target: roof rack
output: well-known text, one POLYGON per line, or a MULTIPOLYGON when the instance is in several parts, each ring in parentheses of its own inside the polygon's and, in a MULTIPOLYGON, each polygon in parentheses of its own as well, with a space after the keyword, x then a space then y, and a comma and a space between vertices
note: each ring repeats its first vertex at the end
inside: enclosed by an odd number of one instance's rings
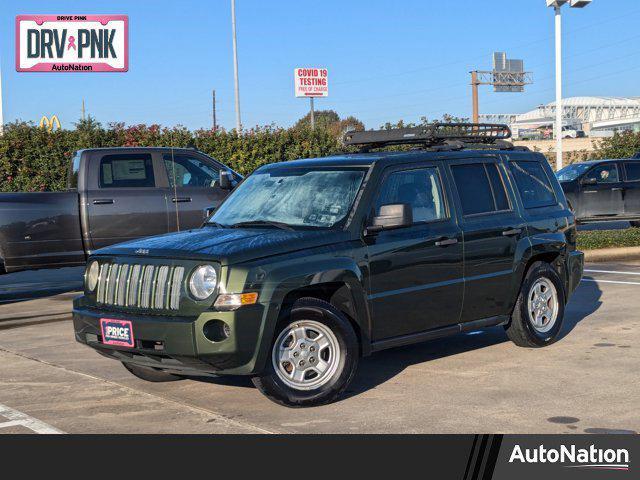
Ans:
POLYGON ((462 144, 461 148, 466 144, 495 144, 504 149, 505 140, 511 137, 511 130, 507 125, 478 123, 434 123, 419 127, 382 130, 356 131, 349 131, 344 136, 343 142, 345 146, 362 146, 367 148, 375 148, 393 145, 404 145, 417 144, 429 146, 452 144, 462 144))

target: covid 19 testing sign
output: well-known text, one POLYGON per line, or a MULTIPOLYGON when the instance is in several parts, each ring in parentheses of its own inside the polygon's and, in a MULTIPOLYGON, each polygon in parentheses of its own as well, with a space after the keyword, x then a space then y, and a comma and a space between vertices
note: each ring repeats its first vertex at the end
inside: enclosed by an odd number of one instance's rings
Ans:
POLYGON ((16 19, 16 70, 21 72, 128 72, 128 16, 124 15, 18 15, 16 19))

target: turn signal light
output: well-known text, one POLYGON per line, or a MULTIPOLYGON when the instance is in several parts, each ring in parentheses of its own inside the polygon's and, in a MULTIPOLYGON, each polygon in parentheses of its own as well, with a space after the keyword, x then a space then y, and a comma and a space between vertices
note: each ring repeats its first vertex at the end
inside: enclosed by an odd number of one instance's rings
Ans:
POLYGON ((232 311, 242 307, 240 306, 255 304, 258 298, 258 293, 252 292, 253 293, 231 294, 222 294, 218 296, 214 304, 215 308, 222 311, 232 311))

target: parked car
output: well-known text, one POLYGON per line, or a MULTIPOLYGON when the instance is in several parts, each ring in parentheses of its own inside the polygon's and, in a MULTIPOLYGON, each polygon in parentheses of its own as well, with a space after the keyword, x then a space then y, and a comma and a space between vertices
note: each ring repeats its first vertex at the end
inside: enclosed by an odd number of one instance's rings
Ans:
POLYGON ((424 149, 400 152, 379 151, 286 162, 261 167, 240 184, 202 228, 124 243, 97 251, 89 258, 84 295, 74 301, 73 318, 76 340, 121 363, 134 375, 149 381, 171 381, 187 376, 248 375, 267 398, 284 405, 297 407, 317 405, 335 400, 353 380, 360 357, 385 349, 501 325, 511 340, 522 347, 543 347, 559 339, 565 305, 581 279, 584 255, 576 249, 575 219, 544 155, 508 145, 509 127, 481 125, 436 125, 426 128, 347 133, 345 144, 369 149, 393 144, 422 144, 424 149))
POLYGON ((570 165, 560 170, 556 174, 566 196, 575 213, 578 222, 585 223, 616 220, 629 220, 633 226, 640 226, 640 159, 621 159, 619 160, 604 160, 583 162, 570 165))
POLYGON ((583 131, 570 126, 563 126, 562 130, 562 134, 563 138, 584 138, 585 136, 585 132, 583 131))
POLYGON ((217 206, 242 177, 223 164, 204 154, 193 149, 149 148, 122 148, 89 149, 78 151, 70 161, 67 190, 62 192, 0 193, 0 271, 12 272, 26 269, 83 265, 92 251, 119 242, 200 226, 213 208, 217 206))

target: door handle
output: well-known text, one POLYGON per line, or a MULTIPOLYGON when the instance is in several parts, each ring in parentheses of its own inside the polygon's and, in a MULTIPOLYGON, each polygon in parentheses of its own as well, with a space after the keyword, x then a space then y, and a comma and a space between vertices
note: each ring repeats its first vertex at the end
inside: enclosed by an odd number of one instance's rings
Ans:
POLYGON ((94 206, 95 205, 101 205, 114 204, 114 200, 112 199, 97 199, 93 201, 94 206))
POLYGON ((611 191, 623 191, 624 189, 620 187, 614 187, 616 188, 612 188, 611 191))
POLYGON ((190 197, 177 197, 172 198, 172 200, 173 203, 187 203, 192 201, 192 198, 190 197))
POLYGON ((502 234, 504 236, 513 236, 522 233, 522 229, 520 228, 513 228, 515 229, 511 229, 503 231, 502 234))
POLYGON ((435 246, 444 247, 451 245, 454 245, 458 243, 458 239, 454 238, 446 238, 435 242, 435 246))

